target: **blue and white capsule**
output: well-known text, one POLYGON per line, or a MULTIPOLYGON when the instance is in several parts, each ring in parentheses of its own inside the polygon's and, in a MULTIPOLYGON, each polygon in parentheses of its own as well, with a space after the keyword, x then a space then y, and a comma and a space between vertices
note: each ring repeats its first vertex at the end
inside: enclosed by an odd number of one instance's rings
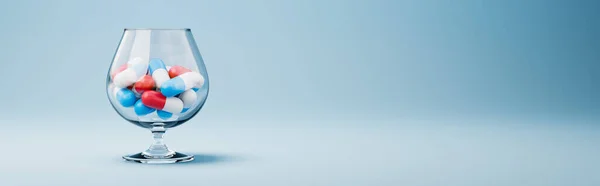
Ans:
POLYGON ((141 116, 147 115, 155 111, 156 111, 156 109, 150 108, 143 104, 141 99, 137 100, 134 106, 134 110, 136 114, 136 115, 141 116))
POLYGON ((113 93, 115 98, 119 103, 121 105, 124 107, 129 107, 133 106, 136 102, 137 101, 137 97, 135 96, 134 92, 126 88, 122 88, 116 87, 113 89, 113 93))
POLYGON ((187 72, 185 73, 180 75, 165 82, 160 86, 160 90, 163 95, 167 97, 172 97, 182 93, 187 90, 191 89, 199 85, 201 86, 204 82, 204 79, 199 73, 195 72, 187 72))
POLYGON ((178 97, 182 100, 183 104, 183 108, 190 108, 193 106, 197 99, 197 93, 193 90, 194 88, 187 90, 180 94, 178 97))
POLYGON ((160 87, 162 84, 170 79, 167 68, 164 63, 161 59, 160 59, 155 58, 150 60, 149 65, 149 73, 152 77, 156 84, 156 87, 160 87))
POLYGON ((127 69, 115 75, 114 80, 113 78, 113 83, 118 87, 124 88, 134 84, 135 82, 147 73, 148 69, 148 61, 145 60, 139 57, 138 57, 128 61, 127 69))

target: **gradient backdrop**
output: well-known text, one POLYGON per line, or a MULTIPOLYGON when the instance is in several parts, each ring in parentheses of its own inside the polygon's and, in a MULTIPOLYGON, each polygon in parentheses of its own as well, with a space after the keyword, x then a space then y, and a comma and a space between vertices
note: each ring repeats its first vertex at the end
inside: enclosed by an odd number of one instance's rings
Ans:
POLYGON ((107 1, 1 1, 0 12, 1 101, 0 124, 0 185, 114 185, 184 183, 195 185, 388 185, 600 185, 600 14, 598 1, 505 0, 501 1, 460 0, 456 1, 311 0, 297 1, 256 0, 248 1, 172 1, 142 0, 107 1), (196 153, 200 160, 187 165, 150 166, 124 163, 118 158, 123 154, 141 151, 150 144, 150 134, 121 119, 110 106, 105 93, 106 74, 124 28, 191 28, 207 67, 211 85, 209 97, 203 110, 191 121, 167 133, 167 143, 178 150, 196 153))

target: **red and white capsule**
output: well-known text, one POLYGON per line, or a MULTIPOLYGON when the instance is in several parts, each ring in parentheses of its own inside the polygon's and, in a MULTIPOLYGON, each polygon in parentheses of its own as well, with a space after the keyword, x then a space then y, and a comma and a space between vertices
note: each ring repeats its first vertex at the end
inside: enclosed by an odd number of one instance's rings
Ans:
MULTIPOLYGON (((168 66, 166 67, 168 72, 168 74, 170 78, 174 78, 181 75, 186 73, 189 72, 193 72, 187 68, 186 68, 182 66, 177 66, 177 65, 175 66, 168 66)), ((203 85, 204 81, 202 81, 200 82, 193 87, 197 88, 201 88, 203 85)))
POLYGON ((135 83, 134 84, 132 89, 136 94, 138 97, 146 91, 153 90, 155 89, 155 82, 152 77, 148 75, 144 75, 135 83))
POLYGON ((162 110, 171 113, 181 113, 183 109, 183 101, 176 97, 166 97, 159 92, 155 91, 145 91, 142 95, 141 97, 142 103, 148 107, 153 108, 158 110, 162 110))
POLYGON ((170 77, 170 78, 174 78, 182 74, 187 72, 191 72, 192 71, 184 67, 176 65, 176 66, 169 67, 167 70, 170 77))
POLYGON ((124 70, 116 74, 113 79, 113 83, 118 87, 127 87, 134 84, 135 82, 143 76, 146 75, 148 68, 148 61, 138 57, 133 59, 127 63, 127 68, 124 70))
POLYGON ((112 70, 110 74, 112 80, 113 78, 113 81, 116 75, 117 74, 127 69, 128 68, 128 64, 124 64, 122 65, 118 68, 112 70))

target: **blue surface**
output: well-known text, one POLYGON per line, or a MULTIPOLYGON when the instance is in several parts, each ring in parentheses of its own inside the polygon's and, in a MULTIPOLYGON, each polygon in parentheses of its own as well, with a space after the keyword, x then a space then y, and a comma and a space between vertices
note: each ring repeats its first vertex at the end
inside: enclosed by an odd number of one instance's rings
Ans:
POLYGON ((88 185, 141 185, 156 186, 168 184, 217 185, 284 185, 295 186, 310 185, 319 186, 342 185, 356 186, 371 185, 389 186, 408 185, 433 186, 562 186, 566 185, 595 186, 600 185, 600 179, 597 175, 600 170, 600 127, 596 123, 571 119, 567 122, 549 121, 487 121, 483 120, 435 121, 399 120, 395 121, 281 122, 268 126, 261 122, 202 121, 203 115, 166 133, 165 141, 171 148, 196 155, 198 159, 191 163, 178 165, 146 165, 123 162, 120 156, 147 148, 152 141, 150 132, 121 120, 85 121, 67 124, 63 122, 23 123, 41 125, 34 130, 25 124, 0 131, 2 147, 13 153, 0 153, 0 182, 3 186, 56 185, 80 185, 84 182, 88 185))

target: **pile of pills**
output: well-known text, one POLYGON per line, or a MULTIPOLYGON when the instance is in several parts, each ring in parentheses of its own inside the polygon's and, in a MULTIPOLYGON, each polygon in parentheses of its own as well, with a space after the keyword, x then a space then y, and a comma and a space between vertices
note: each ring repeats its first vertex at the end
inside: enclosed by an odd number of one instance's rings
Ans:
POLYGON ((114 86, 113 95, 119 104, 124 107, 133 107, 136 115, 141 116, 147 115, 156 111, 157 115, 162 119, 168 119, 172 117, 174 113, 183 113, 193 106, 198 98, 196 92, 204 83, 204 78, 200 73, 192 71, 184 67, 180 66, 167 67, 161 59, 154 58, 146 61, 141 58, 135 58, 117 69, 113 70, 110 74, 114 86))

